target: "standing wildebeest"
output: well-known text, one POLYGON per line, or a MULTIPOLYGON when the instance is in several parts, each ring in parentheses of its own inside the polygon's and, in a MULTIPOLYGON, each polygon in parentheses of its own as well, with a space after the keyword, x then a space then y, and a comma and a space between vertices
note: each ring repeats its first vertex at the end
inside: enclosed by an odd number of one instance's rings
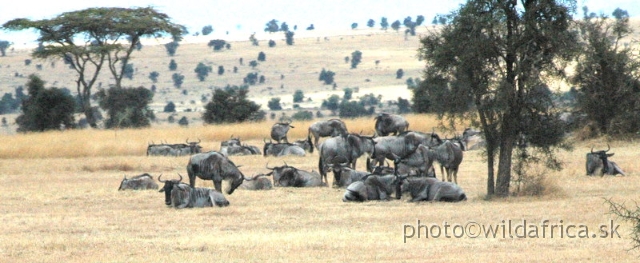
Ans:
POLYGON ((191 187, 195 187, 196 176, 204 180, 212 180, 217 191, 221 192, 222 179, 230 182, 230 187, 227 193, 232 194, 234 190, 242 184, 244 180, 244 175, 233 162, 219 152, 212 151, 205 153, 201 153, 191 156, 187 165, 187 170, 191 187))
POLYGON ((299 146, 294 144, 288 143, 273 143, 270 141, 268 142, 264 139, 263 155, 265 157, 269 155, 278 157, 288 155, 305 156, 306 154, 305 150, 299 146))
POLYGON ((614 162, 607 159, 615 154, 613 153, 606 153, 610 150, 610 146, 608 144, 608 149, 594 152, 592 146, 591 152, 586 154, 586 167, 587 175, 590 176, 595 175, 596 171, 602 175, 613 175, 620 174, 625 175, 621 168, 614 162))
POLYGON ((370 175, 362 180, 354 182, 348 186, 343 198, 343 202, 352 201, 362 202, 369 200, 380 200, 387 201, 389 200, 394 189, 396 190, 396 197, 398 198, 400 194, 399 184, 399 177, 396 175, 385 175, 381 176, 375 175, 370 175))
POLYGON ((270 179, 266 178, 269 175, 259 174, 249 178, 245 178, 245 182, 240 186, 241 189, 252 190, 269 190, 273 188, 273 186, 270 179))
POLYGON ((373 118, 376 120, 375 125, 375 131, 377 136, 386 136, 390 134, 396 135, 408 130, 409 124, 405 118, 399 115, 384 113, 380 113, 377 117, 373 118))
POLYGON ((436 160, 436 152, 428 147, 422 144, 412 153, 403 157, 396 156, 394 162, 398 170, 403 172, 398 172, 401 174, 410 173, 408 174, 413 174, 415 170, 415 175, 422 177, 435 177, 433 165, 433 161, 436 160))
POLYGON ((421 178, 401 178, 400 187, 400 193, 409 193, 411 197, 411 202, 422 201, 438 201, 455 202, 467 200, 466 194, 464 192, 458 185, 451 182, 443 182, 435 178, 419 177, 421 178))
POLYGON ((374 143, 374 150, 371 158, 367 160, 367 169, 370 169, 374 166, 383 166, 385 158, 386 159, 394 160, 396 155, 401 158, 414 152, 423 141, 420 134, 413 132, 407 132, 394 136, 377 137, 373 139, 374 143), (373 160, 373 164, 369 163, 373 160))
POLYGON ((229 203, 221 193, 212 189, 206 188, 194 188, 186 184, 181 182, 183 176, 179 175, 181 179, 175 180, 177 179, 162 181, 161 176, 157 179, 164 184, 163 188, 158 191, 165 193, 165 204, 170 205, 177 209, 180 208, 203 207, 211 207, 214 205, 221 207, 230 205, 229 203))
POLYGON ((451 182, 453 176, 453 180, 457 185, 457 174, 459 166, 463 158, 463 153, 461 148, 455 144, 450 140, 441 140, 437 134, 432 134, 432 139, 436 141, 436 145, 435 149, 436 155, 436 159, 440 165, 442 177, 442 181, 445 181, 444 172, 446 168, 447 181, 451 182))
POLYGON ((125 174, 123 181, 122 179, 120 186, 118 190, 124 190, 128 189, 137 190, 158 189, 158 186, 155 182, 152 176, 147 173, 142 174, 128 179, 125 174))
MULTIPOLYGON (((351 133, 345 136, 338 136, 327 139, 320 147, 320 153, 318 165, 319 170, 325 182, 328 183, 327 178, 327 171, 333 163, 334 160, 343 159, 339 162, 346 162, 352 169, 356 168, 357 159, 365 153, 372 155, 374 150, 374 139, 369 136, 365 136, 351 133)), ((334 184, 340 181, 334 172, 334 184)))
POLYGON ((311 137, 313 134, 314 140, 311 146, 315 145, 316 149, 319 149, 318 142, 320 137, 327 137, 331 136, 331 137, 340 135, 341 136, 346 136, 348 132, 346 125, 342 120, 338 119, 329 119, 331 120, 319 121, 314 123, 309 126, 307 139, 311 142, 311 137))
POLYGON ((293 126, 291 126, 289 122, 280 122, 274 124, 271 129, 271 138, 279 143, 284 140, 285 143, 289 143, 288 142, 287 134, 290 128, 296 128, 293 126))

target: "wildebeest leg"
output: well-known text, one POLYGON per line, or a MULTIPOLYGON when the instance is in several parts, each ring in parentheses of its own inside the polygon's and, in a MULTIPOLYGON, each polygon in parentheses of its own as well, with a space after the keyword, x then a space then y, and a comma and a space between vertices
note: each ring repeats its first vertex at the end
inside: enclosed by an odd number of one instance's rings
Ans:
POLYGON ((219 192, 223 192, 222 191, 221 187, 222 181, 219 181, 213 180, 214 184, 214 188, 219 192))
POLYGON ((441 165, 440 167, 441 169, 442 181, 446 181, 444 165, 441 165))

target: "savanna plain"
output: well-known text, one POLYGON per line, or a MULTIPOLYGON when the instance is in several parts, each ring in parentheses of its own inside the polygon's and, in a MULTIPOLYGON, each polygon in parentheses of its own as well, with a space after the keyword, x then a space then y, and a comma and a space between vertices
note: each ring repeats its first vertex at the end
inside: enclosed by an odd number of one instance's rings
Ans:
MULTIPOLYGON (((341 95, 344 87, 360 88, 356 96, 369 93, 380 94, 388 101, 408 94, 404 79, 395 79, 396 70, 403 67, 406 77, 419 77, 424 63, 416 59, 417 37, 406 38, 401 34, 376 32, 322 37, 297 38, 295 46, 287 47, 280 38, 276 48, 268 49, 265 40, 259 48, 247 42, 233 42, 231 50, 215 53, 201 43, 180 46, 175 58, 186 76, 183 90, 172 88, 167 66, 169 59, 161 46, 147 46, 135 57, 136 77, 128 84, 150 86, 151 82, 145 77, 152 71, 159 71, 161 75, 152 107, 158 112, 169 101, 175 101, 179 109, 191 108, 195 111, 176 113, 190 117, 190 126, 183 128, 165 121, 169 115, 158 113, 159 121, 144 129, 94 130, 71 130, 40 133, 16 134, 11 122, 0 137, 0 197, 0 219, 5 226, 0 233, 0 262, 235 262, 254 261, 325 262, 376 261, 399 262, 636 262, 639 256, 630 239, 631 225, 610 214, 605 199, 633 206, 640 198, 638 139, 612 140, 606 138, 578 141, 569 136, 575 150, 556 152, 564 167, 561 171, 533 170, 544 175, 544 195, 486 199, 486 161, 481 151, 465 151, 457 180, 469 199, 458 203, 409 203, 406 198, 386 202, 346 203, 341 201, 345 190, 330 187, 310 188, 277 188, 266 191, 238 190, 226 196, 232 205, 222 208, 173 209, 164 205, 164 194, 154 191, 116 191, 123 177, 147 173, 164 178, 186 177, 187 157, 158 157, 145 155, 147 144, 152 141, 180 142, 199 139, 205 151, 219 149, 220 142, 232 136, 241 138, 245 143, 261 147, 274 121, 220 125, 203 125, 197 122, 202 107, 201 96, 210 96, 212 87, 241 83, 242 76, 251 71, 246 64, 263 49, 268 59, 256 68, 267 77, 266 83, 251 87, 250 97, 265 106, 270 97, 280 96, 288 102, 294 90, 301 89, 309 99, 300 107, 316 111, 321 100, 333 93, 341 95), (628 176, 589 177, 585 175, 585 154, 593 146, 598 149, 606 148, 608 143, 615 154, 612 158, 628 176), (523 233, 513 229, 505 235, 471 237, 452 226, 474 222, 482 226, 506 226, 510 219, 511 223, 539 226, 538 237, 517 238, 523 233), (245 59, 237 74, 227 73, 221 76, 211 76, 204 82, 197 81, 192 70, 201 59, 213 66, 224 65, 228 73, 241 56, 245 59), (559 232, 560 225, 588 226, 588 238, 572 238, 559 232), (337 90, 316 81, 322 67, 336 72, 337 90), (362 50, 364 60, 357 70, 350 69, 343 59, 355 50, 362 50), (612 237, 600 238, 599 225, 620 225, 612 237), (434 230, 437 225, 443 231, 437 238, 433 230, 427 239, 425 228, 418 228, 418 221, 434 230), (548 227, 543 238, 542 224, 556 225, 553 238, 548 227), (422 233, 408 238, 412 226, 422 233), (445 226, 450 224, 448 238, 444 234, 445 226)), ((49 70, 38 71, 23 64, 29 52, 18 50, 1 59, 3 88, 11 92, 16 85, 24 85, 31 70, 41 75, 49 85, 73 87, 73 77, 59 62, 56 67, 41 61, 49 70)), ((266 167, 287 164, 301 169, 317 171, 318 152, 301 157, 231 156, 245 176, 268 172, 266 167)), ((441 124, 433 115, 406 115, 412 130, 430 132, 441 124)), ((350 131, 372 134, 374 121, 373 117, 345 120, 350 131)), ((296 121, 289 135, 290 140, 306 138, 310 121, 296 121)), ((213 188, 212 182, 198 179, 195 186, 213 188)), ((364 157, 358 161, 358 170, 364 170, 364 157)), ((574 228, 568 234, 575 237, 582 228, 574 228)), ((461 122, 458 133, 467 126, 461 122)))

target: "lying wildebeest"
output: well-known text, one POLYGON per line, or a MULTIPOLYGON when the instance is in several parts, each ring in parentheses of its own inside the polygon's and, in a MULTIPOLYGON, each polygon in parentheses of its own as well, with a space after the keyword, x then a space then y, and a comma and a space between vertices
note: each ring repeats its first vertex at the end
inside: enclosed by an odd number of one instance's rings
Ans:
POLYGON ((186 143, 174 144, 149 144, 147 150, 147 155, 173 156, 180 156, 189 155, 201 152, 202 148, 199 144, 201 142, 200 138, 198 142, 189 142, 187 138, 186 143))
POLYGON ((353 169, 349 167, 345 157, 340 156, 332 161, 333 165, 331 166, 333 174, 335 179, 333 184, 339 187, 345 187, 351 184, 356 181, 362 180, 363 178, 371 173, 364 171, 358 171, 353 169))
POLYGON ((270 179, 266 177, 267 175, 262 174, 258 174, 250 178, 245 178, 245 182, 240 186, 241 189, 252 190, 269 190, 273 188, 273 186, 270 179))
POLYGON ((312 153, 314 148, 314 146, 309 138, 305 139, 302 139, 296 140, 292 143, 302 148, 306 151, 310 153, 312 153))
POLYGON ((421 144, 413 153, 406 155, 402 157, 398 156, 394 156, 395 158, 394 163, 399 171, 397 172, 400 174, 408 174, 415 175, 419 177, 435 177, 433 165, 433 161, 436 159, 437 155, 435 151, 426 146, 421 144))
POLYGON ((461 148, 455 144, 450 140, 441 140, 437 134, 432 134, 432 138, 437 146, 435 147, 436 159, 440 165, 442 177, 442 181, 445 181, 444 172, 446 169, 447 181, 451 182, 453 176, 453 180, 457 185, 457 174, 459 166, 463 158, 463 153, 461 148))
POLYGON ((125 174, 123 181, 122 179, 120 186, 118 190, 126 190, 128 189, 137 190, 158 189, 158 186, 151 175, 147 173, 130 178, 127 178, 125 174))
POLYGON ((310 172, 298 169, 294 167, 290 167, 289 169, 285 169, 279 177, 277 185, 284 187, 316 187, 327 186, 327 184, 322 181, 320 174, 313 171, 310 172))
POLYGON ((597 171, 601 176, 606 175, 614 175, 619 174, 626 175, 618 165, 614 162, 607 159, 615 154, 613 153, 606 153, 610 150, 610 146, 608 144, 608 149, 594 152, 592 146, 591 152, 586 154, 586 171, 588 176, 595 175, 597 171))
POLYGON ((394 160, 396 155, 402 157, 410 154, 417 149, 418 145, 422 144, 423 139, 421 138, 420 134, 413 132, 406 132, 395 136, 376 137, 373 139, 374 143, 374 150, 370 159, 367 159, 367 166, 369 170, 374 166, 382 166, 385 159, 394 160))
POLYGON ((396 135, 401 133, 407 131, 409 124, 405 118, 399 115, 385 113, 381 113, 374 119, 376 120, 375 125, 375 131, 377 136, 386 136, 390 134, 396 135))
POLYGON ((402 177, 400 184, 400 193, 409 193, 411 197, 410 202, 423 201, 438 201, 455 202, 467 200, 466 194, 464 192, 458 185, 451 182, 444 182, 440 181, 436 178, 428 177, 410 178, 402 177))
POLYGON ((241 143, 240 138, 236 137, 235 139, 232 134, 229 140, 223 141, 221 141, 221 148, 225 146, 241 146, 241 143))
POLYGON ((390 200, 391 195, 395 188, 397 198, 400 196, 399 179, 398 175, 385 175, 381 176, 375 175, 369 175, 362 180, 354 182, 348 186, 343 198, 343 202, 352 201, 362 202, 369 200, 381 200, 386 201, 390 200))
POLYGON ((187 165, 187 170, 191 187, 195 187, 196 176, 204 180, 212 180, 217 191, 221 192, 222 179, 230 182, 230 187, 226 194, 232 194, 236 188, 242 184, 244 180, 244 175, 233 162, 219 152, 211 151, 211 152, 195 154, 191 156, 187 165))
MULTIPOLYGON (((351 133, 344 136, 338 136, 327 139, 320 145, 320 153, 318 165, 319 170, 325 182, 328 183, 327 178, 327 171, 333 164, 333 160, 342 159, 338 162, 346 162, 352 169, 356 169, 357 159, 361 156, 366 153, 370 156, 373 154, 374 148, 374 139, 370 136, 365 136, 351 133)), ((340 180, 334 172, 334 184, 340 180)))
POLYGON ((176 179, 162 181, 160 176, 157 181, 164 183, 164 187, 158 191, 165 193, 165 204, 172 206, 177 209, 180 208, 203 207, 211 207, 214 205, 221 207, 230 205, 229 203, 221 193, 212 189, 206 188, 194 188, 186 184, 181 182, 183 176, 179 175, 180 179, 176 180, 176 179))
POLYGON ((260 150, 259 148, 255 146, 243 145, 239 146, 233 145, 231 146, 222 146, 220 149, 220 153, 226 156, 248 155, 257 155, 261 154, 260 150))
POLYGON ((268 142, 264 139, 263 156, 267 157, 269 155, 278 157, 283 156, 290 155, 303 156, 307 155, 304 149, 297 145, 289 143, 273 143, 270 141, 268 142))
POLYGON ((169 156, 173 155, 173 148, 165 144, 148 144, 147 151, 147 156, 151 155, 154 156, 169 156))
POLYGON ((289 124, 291 123, 287 122, 280 122, 274 124, 271 129, 271 134, 270 134, 272 139, 279 143, 284 140, 285 143, 289 143, 288 142, 287 134, 290 128, 296 128, 293 126, 289 124))
POLYGON ((320 137, 346 136, 348 132, 346 125, 342 120, 338 119, 329 119, 329 120, 314 122, 316 123, 311 124, 308 130, 308 135, 307 137, 309 141, 311 141, 311 136, 315 137, 312 146, 315 145, 316 148, 319 149, 318 142, 320 137))

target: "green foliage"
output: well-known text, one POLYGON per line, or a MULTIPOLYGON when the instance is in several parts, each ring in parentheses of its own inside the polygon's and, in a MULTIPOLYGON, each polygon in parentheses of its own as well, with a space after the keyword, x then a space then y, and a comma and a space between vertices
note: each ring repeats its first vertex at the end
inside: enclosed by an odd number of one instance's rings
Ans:
MULTIPOLYGON (((251 34, 249 39, 253 46, 259 46, 259 42, 255 36, 255 33, 251 34)), ((240 64, 242 64, 241 62, 240 64)))
POLYGON ((398 69, 396 72, 396 79, 401 79, 403 77, 404 73, 403 69, 398 69))
POLYGON ((32 62, 32 60, 30 59, 25 59, 24 62, 25 66, 29 66, 32 62))
POLYGON ((276 46, 276 42, 273 40, 269 40, 268 42, 268 46, 271 47, 275 47, 276 46))
POLYGON ((345 88, 344 90, 343 88, 344 93, 343 98, 343 100, 347 100, 345 101, 351 100, 353 93, 353 89, 349 88, 345 88))
POLYGON ((208 26, 204 26, 201 31, 204 36, 208 35, 213 32, 213 27, 210 25, 206 25, 208 26))
POLYGON ((359 50, 355 50, 357 51, 352 52, 351 57, 351 68, 353 69, 357 68, 358 64, 361 62, 362 56, 362 52, 359 51, 359 50))
POLYGON ((164 45, 167 53, 170 56, 174 56, 176 52, 179 45, 178 41, 174 41, 167 43, 164 45))
POLYGON ((56 88, 45 89, 43 80, 36 75, 30 75, 27 85, 30 96, 22 101, 22 114, 15 119, 18 126, 17 132, 24 132, 33 131, 42 132, 42 131, 59 129, 61 125, 68 127, 75 127, 74 121, 75 101, 73 97, 60 89, 56 88))
POLYGON ((325 108, 333 112, 335 112, 339 109, 340 103, 340 98, 338 95, 332 94, 327 100, 323 100, 322 104, 321 105, 322 108, 325 108))
POLYGON ((6 51, 11 45, 10 41, 0 40, 0 55, 4 57, 5 55, 6 57, 6 51))
POLYGON ((105 122, 105 128, 133 128, 146 127, 150 126, 150 120, 155 119, 155 116, 148 106, 153 100, 153 93, 149 90, 143 87, 133 88, 123 88, 113 87, 106 90, 103 89, 95 94, 99 102, 100 107, 107 112, 108 117, 105 122))
POLYGON ((605 199, 605 203, 609 206, 609 214, 613 214, 624 221, 630 222, 632 226, 631 233, 631 239, 634 246, 630 249, 637 250, 640 246, 640 207, 636 202, 634 207, 628 207, 623 203, 618 203, 614 202, 610 199, 605 199))
POLYGON ((311 25, 307 27, 306 30, 314 30, 315 29, 314 24, 309 24, 311 25))
POLYGON ((394 21, 391 25, 391 28, 396 31, 398 31, 401 25, 400 21, 398 20, 394 21))
POLYGON ((255 121, 264 119, 266 114, 264 111, 260 111, 260 106, 247 99, 248 87, 246 86, 228 86, 224 88, 217 88, 214 92, 211 101, 205 105, 205 112, 203 115, 203 120, 207 123, 214 123, 218 124, 223 123, 233 123, 251 120, 255 121))
POLYGON ((258 73, 254 72, 250 72, 252 73, 248 73, 246 77, 243 79, 243 83, 247 85, 255 85, 258 81, 258 73))
POLYGON ((278 97, 274 98, 270 98, 272 99, 268 102, 268 108, 271 110, 282 110, 282 107, 280 103, 280 98, 278 97))
POLYGON ((376 106, 381 102, 382 96, 380 95, 376 96, 372 93, 368 94, 364 94, 366 95, 360 97, 359 102, 361 104, 364 106, 376 106))
POLYGON ((261 84, 265 82, 265 76, 264 75, 260 75, 259 79, 259 83, 261 84))
POLYGON ((219 67, 218 65, 218 75, 223 75, 225 71, 224 66, 220 65, 219 67))
POLYGON ((280 27, 280 31, 286 32, 289 31, 289 27, 287 23, 286 22, 282 22, 281 26, 280 27))
POLYGON ((215 40, 210 40, 207 45, 209 46, 207 47, 212 47, 214 51, 219 51, 223 49, 227 43, 225 40, 219 39, 213 39, 215 40))
POLYGON ((189 122, 187 118, 185 117, 187 116, 183 116, 178 122, 179 125, 182 126, 188 126, 189 124, 189 122))
POLYGON ((265 53, 261 51, 262 52, 259 52, 257 59, 258 61, 262 61, 262 62, 266 61, 266 57, 265 53))
POLYGON ((135 70, 132 64, 131 63, 127 63, 129 64, 125 65, 123 73, 124 77, 125 77, 131 80, 133 79, 133 77, 135 70))
POLYGON ((339 117, 342 118, 354 118, 371 115, 375 110, 375 108, 371 107, 367 109, 361 104, 355 101, 351 101, 343 100, 339 105, 339 117))
POLYGON ((326 85, 329 85, 334 83, 334 80, 335 72, 328 70, 326 70, 323 68, 319 76, 319 81, 324 81, 325 86, 326 85))
POLYGON ((176 112, 176 108, 175 104, 171 101, 167 103, 164 108, 163 112, 176 112))
POLYGON ((287 45, 292 45, 294 44, 294 40, 293 35, 294 37, 294 32, 290 31, 286 31, 285 34, 285 39, 286 37, 285 41, 287 45))
POLYGON ((369 19, 367 23, 367 25, 368 27, 373 28, 375 25, 375 20, 371 19, 369 19))
POLYGON ((418 15, 416 18, 415 25, 418 26, 422 25, 422 24, 425 20, 424 16, 422 15, 418 15))
POLYGON ((177 64, 174 59, 171 59, 170 63, 169 64, 169 69, 170 71, 174 71, 177 70, 178 65, 177 64))
POLYGON ((302 102, 304 98, 304 94, 302 90, 296 90, 293 95, 293 103, 298 103, 302 102))
POLYGON ((156 71, 153 71, 149 73, 149 79, 152 80, 153 83, 157 83, 159 75, 160 74, 156 71))
POLYGON ((411 111, 411 106, 409 100, 398 97, 397 103, 398 109, 398 114, 403 114, 412 112, 411 111))
POLYGON ((279 31, 278 21, 276 19, 272 19, 266 23, 264 31, 267 32, 273 33, 279 31))
POLYGON ((358 23, 355 23, 355 22, 351 24, 351 29, 354 30, 358 27, 358 23))
POLYGON ((194 70, 194 71, 197 75, 197 77, 201 82, 204 81, 209 74, 211 71, 212 73, 212 67, 210 66, 208 66, 201 62, 200 61, 194 70))
POLYGON ((253 69, 254 68, 258 66, 258 62, 256 60, 251 60, 249 63, 249 67, 250 65, 253 69))
POLYGON ((292 115, 291 118, 294 120, 299 121, 312 120, 313 118, 314 117, 312 112, 310 111, 298 111, 292 115))
POLYGON ((184 75, 178 73, 174 73, 172 76, 173 83, 174 87, 179 88, 180 88, 184 81, 184 75))
POLYGON ((383 30, 387 30, 389 26, 389 25, 388 21, 386 17, 382 17, 381 20, 380 25, 383 30))
POLYGON ((579 23, 583 45, 583 50, 576 67, 576 73, 570 81, 577 86, 577 107, 586 114, 587 121, 583 125, 592 125, 602 134, 616 135, 634 133, 640 130, 640 103, 640 82, 637 75, 640 70, 640 64, 633 48, 621 44, 622 38, 629 36, 632 32, 629 23, 629 17, 626 11, 617 8, 613 13, 614 19, 603 16, 597 17, 593 14, 588 14, 588 9, 584 7, 584 18, 579 23))

